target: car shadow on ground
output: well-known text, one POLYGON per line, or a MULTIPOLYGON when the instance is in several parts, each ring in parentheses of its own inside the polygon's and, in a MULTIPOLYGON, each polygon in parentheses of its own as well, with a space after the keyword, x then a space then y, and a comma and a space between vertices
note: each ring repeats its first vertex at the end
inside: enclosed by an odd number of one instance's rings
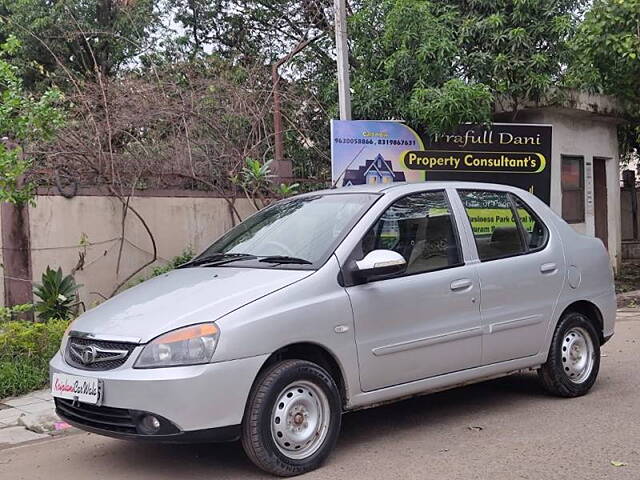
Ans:
MULTIPOLYGON (((548 396, 542 389, 534 373, 523 373, 433 394, 416 397, 379 407, 350 413, 343 416, 343 423, 339 442, 340 456, 347 456, 361 444, 375 438, 382 438, 393 441, 394 436, 401 438, 411 435, 414 430, 438 429, 460 416, 480 418, 485 412, 498 413, 500 409, 509 408, 520 403, 523 412, 527 412, 527 398, 533 401, 548 396)), ((97 457, 107 457, 132 472, 139 472, 144 478, 175 473, 178 479, 187 467, 191 478, 210 478, 211 472, 216 472, 216 478, 266 478, 247 459, 239 442, 224 444, 164 445, 130 442, 109 442, 97 457)))

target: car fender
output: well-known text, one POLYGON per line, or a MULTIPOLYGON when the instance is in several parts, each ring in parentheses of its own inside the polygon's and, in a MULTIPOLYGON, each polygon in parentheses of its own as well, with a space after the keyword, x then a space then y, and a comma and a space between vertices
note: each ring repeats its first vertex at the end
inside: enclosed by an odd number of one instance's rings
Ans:
POLYGON ((326 350, 336 361, 342 374, 347 399, 360 390, 357 355, 355 345, 353 313, 347 292, 338 284, 339 264, 335 256, 331 256, 323 267, 311 275, 286 287, 228 314, 217 321, 220 331, 219 343, 212 361, 219 362, 261 355, 270 355, 283 348, 295 344, 314 344, 326 350))

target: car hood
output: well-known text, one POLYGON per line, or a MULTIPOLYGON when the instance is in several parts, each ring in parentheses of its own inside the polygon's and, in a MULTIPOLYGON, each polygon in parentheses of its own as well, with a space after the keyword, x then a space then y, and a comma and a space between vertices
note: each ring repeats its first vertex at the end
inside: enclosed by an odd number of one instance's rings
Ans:
POLYGON ((176 328, 202 322, 213 321, 251 302, 309 276, 313 271, 220 267, 194 267, 175 270, 154 278, 127 290, 80 316, 72 325, 72 330, 107 338, 128 337, 146 343, 159 335, 176 328))

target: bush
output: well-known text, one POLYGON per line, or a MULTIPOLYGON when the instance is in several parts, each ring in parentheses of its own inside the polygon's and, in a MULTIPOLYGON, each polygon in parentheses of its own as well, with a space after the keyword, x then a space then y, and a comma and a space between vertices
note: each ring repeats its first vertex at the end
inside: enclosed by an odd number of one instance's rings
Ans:
POLYGON ((153 268, 149 276, 139 278, 127 286, 130 287, 136 285, 157 276, 167 273, 181 265, 188 262, 194 258, 195 254, 194 250, 190 247, 188 247, 183 250, 181 254, 171 259, 166 264, 157 266, 153 268))
POLYGON ((59 348, 62 337, 69 324, 69 320, 52 319, 46 322, 12 321, 0 324, 0 399, 9 396, 22 394, 43 387, 47 384, 49 372, 47 364, 59 348))
POLYGON ((13 320, 17 320, 20 314, 32 311, 34 307, 32 304, 23 304, 10 307, 0 307, 0 322, 4 322, 13 320))
POLYGON ((68 275, 64 276, 61 268, 54 270, 47 266, 46 270, 42 275, 42 283, 34 286, 33 292, 40 300, 35 303, 35 307, 41 320, 48 320, 58 318, 70 318, 76 310, 79 301, 77 293, 78 289, 81 285, 77 285, 72 275, 68 275))
POLYGON ((195 254, 191 247, 186 247, 181 254, 173 258, 165 265, 154 267, 151 273, 150 278, 161 275, 170 271, 174 269, 183 264, 188 262, 194 258, 195 254))

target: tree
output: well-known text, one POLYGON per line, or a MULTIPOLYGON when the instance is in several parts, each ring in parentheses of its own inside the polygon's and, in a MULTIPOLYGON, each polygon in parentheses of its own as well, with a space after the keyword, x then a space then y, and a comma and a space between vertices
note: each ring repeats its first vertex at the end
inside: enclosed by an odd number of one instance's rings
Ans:
POLYGON ((461 19, 457 33, 461 38, 461 76, 487 85, 496 96, 505 96, 509 98, 514 108, 515 119, 521 100, 539 101, 551 88, 561 84, 564 70, 570 59, 569 41, 576 30, 585 0, 448 0, 449 4, 459 8, 461 19))
POLYGON ((0 0, 0 39, 12 35, 19 39, 21 46, 13 53, 15 64, 19 66, 25 83, 30 86, 43 80, 66 81, 69 72, 92 78, 98 72, 103 76, 112 76, 125 66, 133 64, 139 56, 148 53, 149 43, 154 40, 152 34, 160 26, 159 13, 154 7, 156 0, 0 0), (63 65, 68 72, 60 72, 63 65))
POLYGON ((168 0, 167 5, 175 25, 179 26, 178 32, 172 40, 165 45, 170 56, 193 58, 221 49, 226 34, 229 29, 229 22, 231 18, 226 9, 230 2, 226 0, 168 0))
POLYGON ((388 119, 404 119, 413 125, 428 128, 432 131, 448 130, 463 122, 489 122, 493 97, 488 88, 462 77, 462 66, 459 61, 463 53, 459 30, 460 18, 457 9, 441 2, 432 2, 420 0, 363 0, 356 5, 356 11, 350 20, 353 60, 353 109, 355 118, 388 119))
POLYGON ((584 81, 600 88, 607 93, 615 95, 624 101, 632 103, 635 109, 640 106, 640 0, 596 0, 591 10, 587 13, 574 42, 574 46, 577 56, 576 66, 580 71, 575 71, 576 75, 581 75, 584 81))
POLYGON ((575 57, 570 69, 568 83, 572 86, 590 89, 616 96, 630 117, 631 123, 620 130, 623 152, 640 147, 640 81, 640 0, 596 0, 591 9, 586 15, 573 42, 574 53, 575 57))
POLYGON ((21 47, 16 37, 9 37, 0 47, 0 130, 3 136, 0 140, 0 202, 8 202, 19 205, 33 201, 35 185, 23 178, 33 163, 33 156, 29 149, 32 143, 48 139, 63 122, 63 113, 58 105, 61 99, 61 92, 56 89, 49 89, 37 98, 25 91, 16 67, 4 59, 21 47))

